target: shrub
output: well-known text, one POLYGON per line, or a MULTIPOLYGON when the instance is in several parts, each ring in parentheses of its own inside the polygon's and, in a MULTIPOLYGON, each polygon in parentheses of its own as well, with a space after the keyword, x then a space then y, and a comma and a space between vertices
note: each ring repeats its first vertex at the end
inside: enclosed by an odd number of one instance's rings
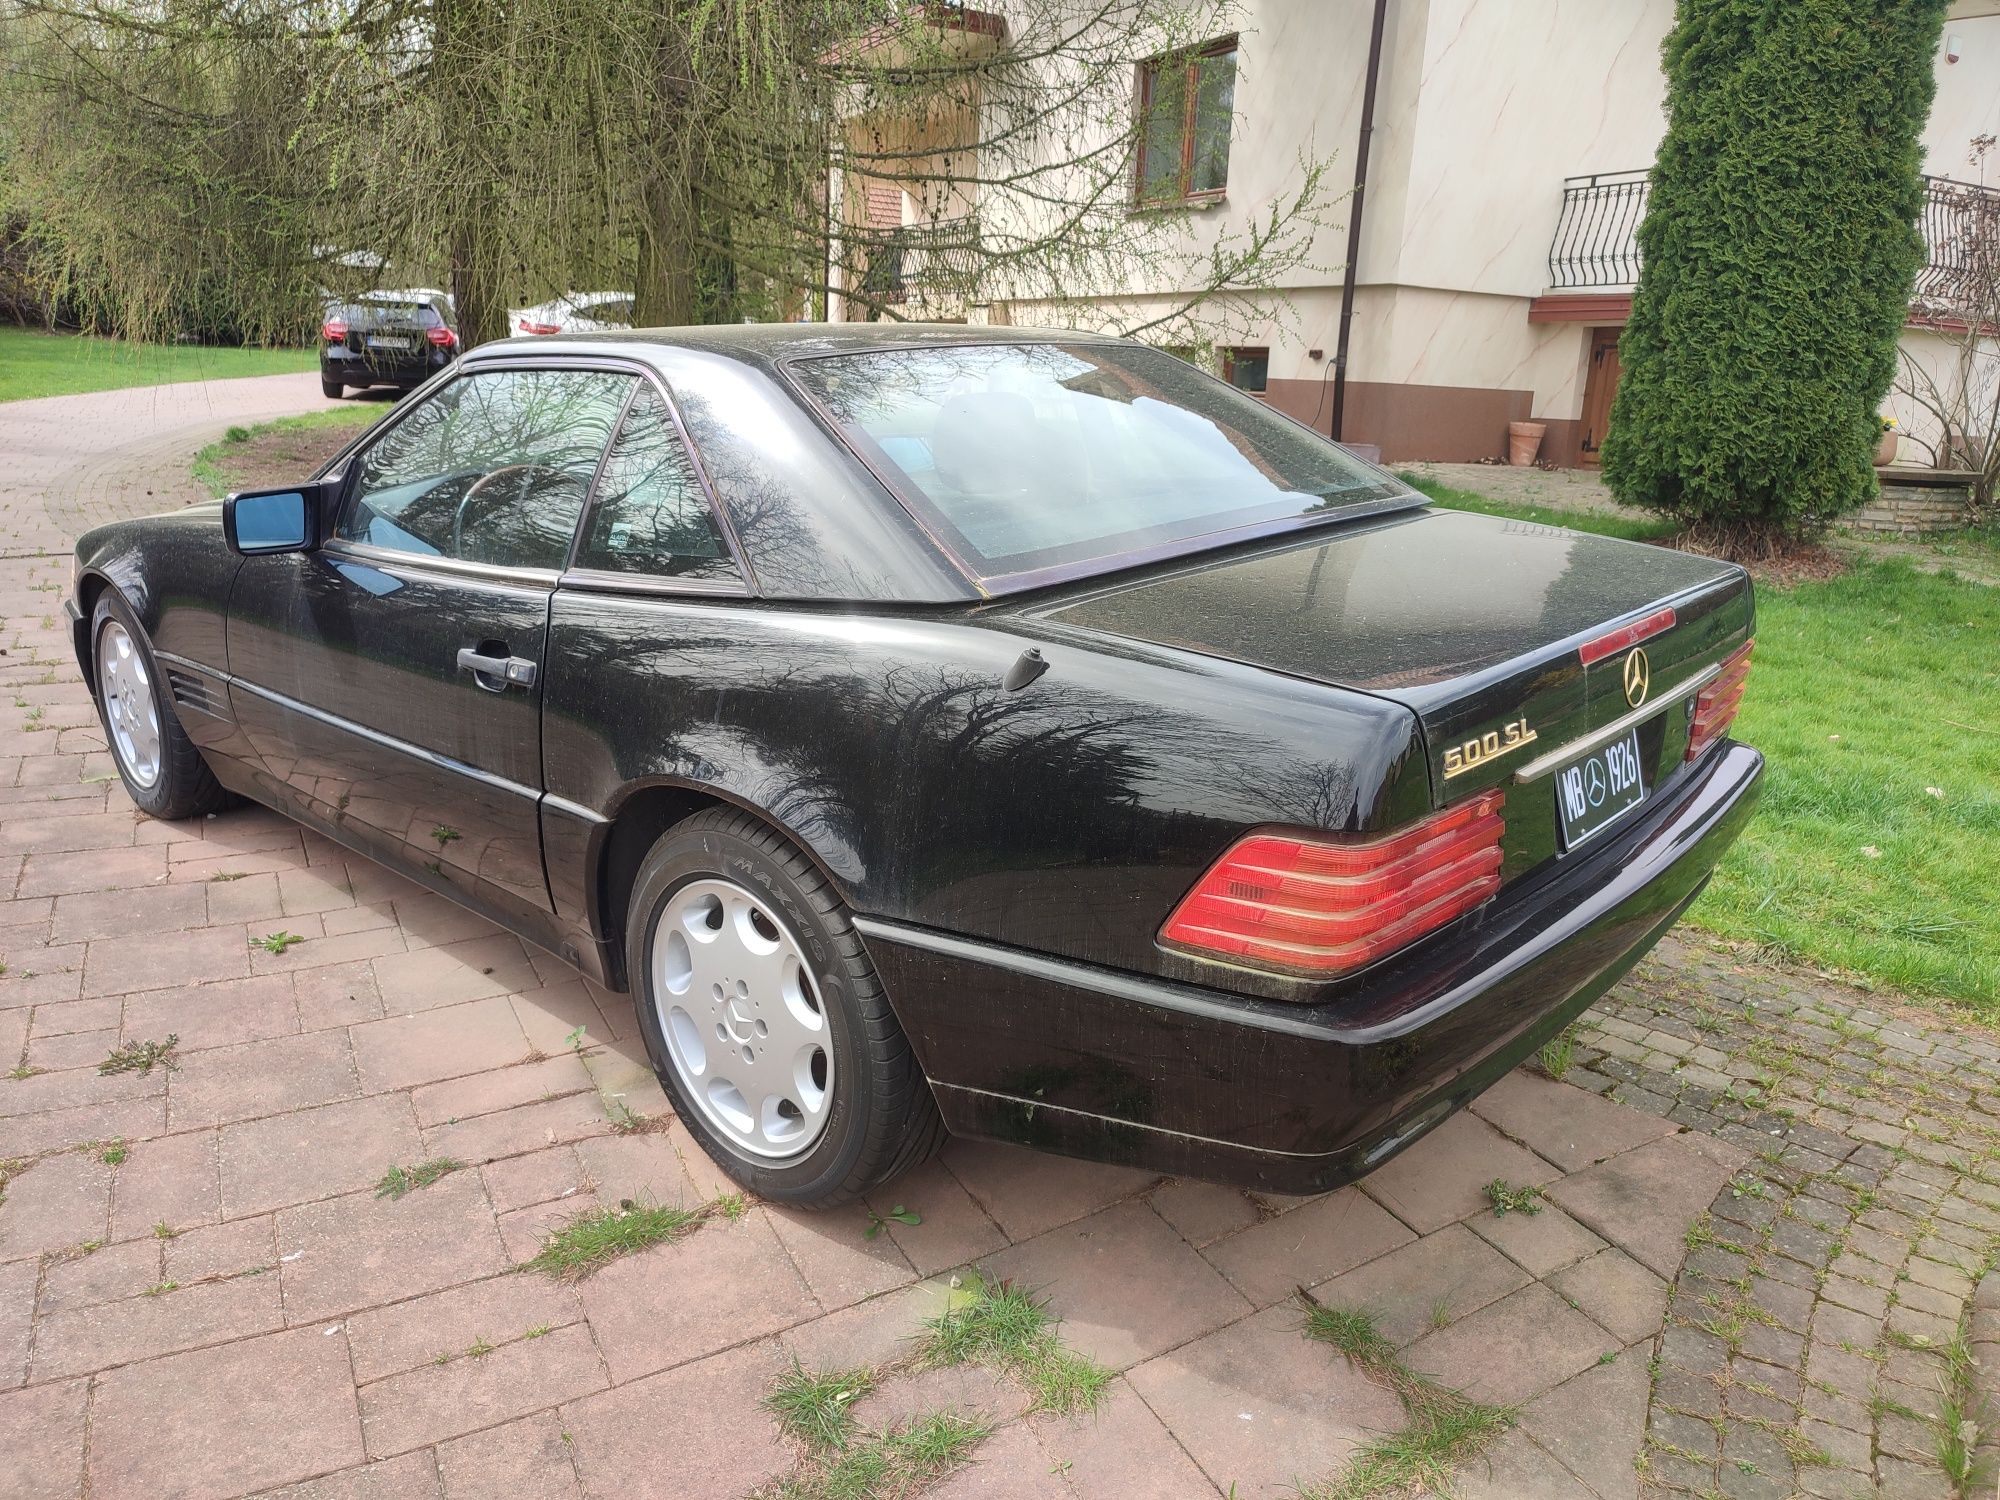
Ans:
POLYGON ((1870 456, 1879 436, 1876 408, 1889 389, 1915 271, 1923 258, 1919 137, 1933 96, 1932 62, 1948 0, 1683 0, 1663 50, 1669 122, 1653 171, 1650 209, 1638 233, 1644 264, 1620 350, 1624 372, 1602 455, 1604 476, 1622 499, 1658 509, 1752 550, 1815 531, 1877 493, 1870 456))

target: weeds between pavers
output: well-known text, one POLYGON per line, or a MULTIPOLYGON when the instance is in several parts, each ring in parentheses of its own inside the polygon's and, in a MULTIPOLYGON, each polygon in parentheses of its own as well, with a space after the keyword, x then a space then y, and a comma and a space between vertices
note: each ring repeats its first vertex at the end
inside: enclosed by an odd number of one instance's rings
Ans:
POLYGON ((587 1211, 568 1220, 547 1238, 538 1254, 515 1269, 542 1272, 565 1284, 581 1280, 618 1258, 687 1236, 712 1216, 734 1221, 748 1210, 741 1194, 729 1194, 693 1209, 623 1200, 615 1207, 587 1211))
POLYGON ((174 1066, 173 1053, 178 1041, 177 1034, 171 1034, 163 1041, 136 1041, 127 1043, 113 1050, 97 1067, 101 1076, 135 1071, 144 1076, 149 1075, 155 1065, 170 1069, 174 1066))
POLYGON ((1516 1187, 1496 1177, 1486 1185, 1484 1190, 1495 1216, 1503 1216, 1511 1212, 1533 1217, 1541 1211, 1542 1190, 1535 1186, 1516 1187))
POLYGON ((1969 1495, 1980 1489, 1991 1492, 1993 1476, 1991 1466, 1976 1450, 1979 1435, 1993 1414, 1985 1410, 1973 1377, 1973 1359, 1963 1323, 1942 1350, 1945 1365, 1937 1414, 1929 1423, 1933 1429, 1935 1454, 1940 1466, 1960 1495, 1969 1495))
POLYGON ((1300 1489, 1302 1500, 1372 1500, 1377 1497, 1446 1492, 1454 1474, 1515 1423, 1514 1408, 1477 1402, 1408 1368, 1366 1312, 1322 1305, 1301 1287, 1298 1294, 1306 1315, 1305 1335, 1334 1346, 1371 1379, 1398 1395, 1409 1421, 1401 1431, 1365 1444, 1340 1477, 1300 1489))
POLYGON ((852 1405, 872 1392, 877 1384, 875 1372, 865 1369, 827 1372, 809 1371, 795 1361, 790 1369, 778 1377, 762 1402, 788 1434, 798 1439, 811 1451, 846 1448, 857 1428, 851 1413, 852 1405))
POLYGON ((948 1410, 922 1414, 881 1434, 857 1434, 844 1446, 821 1449, 810 1455, 806 1464, 773 1487, 756 1492, 755 1500, 909 1500, 967 1462, 975 1448, 991 1433, 989 1425, 948 1410))
POLYGON ((1112 1377, 1111 1371, 1063 1347, 1044 1303, 1006 1281, 991 1284, 975 1280, 956 1290, 944 1310, 925 1321, 925 1331, 914 1358, 923 1367, 942 1367, 976 1363, 991 1365, 1026 1387, 1034 1397, 1034 1408, 1070 1416, 1096 1409, 1112 1377))
POLYGON ((375 1197, 398 1200, 408 1193, 431 1185, 453 1172, 463 1169, 467 1164, 447 1156, 426 1160, 408 1168, 398 1165, 392 1166, 375 1185, 375 1197))
POLYGON ((1572 1023, 1542 1045, 1538 1053, 1538 1061, 1543 1071, 1556 1081, 1561 1081, 1574 1064, 1578 1027, 1577 1023, 1572 1023))
POLYGON ((1043 1303, 1009 1284, 970 1279, 950 1286, 944 1309, 923 1322, 922 1331, 907 1356, 884 1368, 814 1372, 795 1362, 774 1381, 762 1404, 805 1450, 802 1465, 784 1480, 759 1492, 756 1500, 896 1500, 916 1494, 966 1462, 992 1428, 974 1417, 947 1410, 928 1412, 878 1434, 860 1429, 852 1409, 889 1376, 974 1363, 993 1368, 1022 1385, 1034 1397, 1031 1409, 1079 1416, 1097 1408, 1112 1373, 1063 1347, 1043 1303))

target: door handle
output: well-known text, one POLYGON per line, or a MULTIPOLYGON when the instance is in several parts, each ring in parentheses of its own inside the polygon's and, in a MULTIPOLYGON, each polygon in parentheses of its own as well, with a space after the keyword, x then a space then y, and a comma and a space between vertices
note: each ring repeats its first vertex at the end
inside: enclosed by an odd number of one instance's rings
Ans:
POLYGON ((532 688, 536 680, 537 668, 533 661, 520 657, 483 654, 472 647, 459 648, 456 659, 458 670, 472 672, 479 686, 493 692, 503 692, 509 687, 532 688))

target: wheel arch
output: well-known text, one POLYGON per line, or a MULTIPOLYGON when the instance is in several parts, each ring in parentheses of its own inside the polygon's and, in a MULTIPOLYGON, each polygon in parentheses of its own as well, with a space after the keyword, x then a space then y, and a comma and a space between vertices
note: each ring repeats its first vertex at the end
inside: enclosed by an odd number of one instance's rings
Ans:
POLYGON ((86 684, 95 697, 94 655, 96 643, 92 626, 98 602, 107 590, 116 590, 116 585, 102 573, 92 570, 80 573, 75 586, 75 601, 79 614, 74 633, 74 645, 80 671, 86 684))
POLYGON ((630 977, 625 968, 626 918, 637 873, 653 846, 667 831, 698 813, 718 806, 744 812, 770 829, 808 859, 844 903, 849 903, 849 888, 818 849, 769 810, 722 786, 667 778, 655 778, 629 784, 615 800, 588 864, 587 902, 590 917, 600 939, 614 989, 629 991, 630 977))

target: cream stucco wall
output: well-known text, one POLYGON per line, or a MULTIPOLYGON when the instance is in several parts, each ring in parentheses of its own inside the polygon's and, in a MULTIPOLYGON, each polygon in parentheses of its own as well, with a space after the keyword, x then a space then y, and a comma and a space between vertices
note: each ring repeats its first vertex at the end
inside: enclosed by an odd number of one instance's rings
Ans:
MULTIPOLYGON (((1674 15, 1674 0, 1391 0, 1385 37, 1360 249, 1349 380, 1376 386, 1502 391, 1540 417, 1574 421, 1581 413, 1590 330, 1586 323, 1530 323, 1529 302, 1549 290, 1548 257, 1568 176, 1649 168, 1665 125, 1659 51, 1674 15)), ((1330 198, 1305 263, 1280 279, 1289 304, 1273 311, 1219 298, 1204 319, 1211 342, 1268 346, 1272 381, 1294 383, 1287 399, 1312 410, 1310 386, 1324 387, 1337 343, 1341 282, 1372 0, 1242 0, 1228 191, 1223 201, 1188 217, 1186 248, 1191 259, 1221 238, 1238 236, 1297 188, 1300 160, 1327 161, 1330 198)), ((1926 169, 1941 176, 1977 177, 1965 162, 1967 142, 2000 126, 2000 3, 1958 0, 1948 27, 1960 56, 1936 60, 1937 101, 1925 133, 1926 169)), ((1094 321, 1089 300, 1117 296, 1121 313, 1169 306, 1187 287, 1159 268, 1121 287, 1066 287, 1009 300, 992 314, 1018 323, 1094 321)), ((988 202, 980 210, 1003 222, 1009 206, 988 202)), ((2000 156, 1986 175, 2000 182, 2000 156)))

